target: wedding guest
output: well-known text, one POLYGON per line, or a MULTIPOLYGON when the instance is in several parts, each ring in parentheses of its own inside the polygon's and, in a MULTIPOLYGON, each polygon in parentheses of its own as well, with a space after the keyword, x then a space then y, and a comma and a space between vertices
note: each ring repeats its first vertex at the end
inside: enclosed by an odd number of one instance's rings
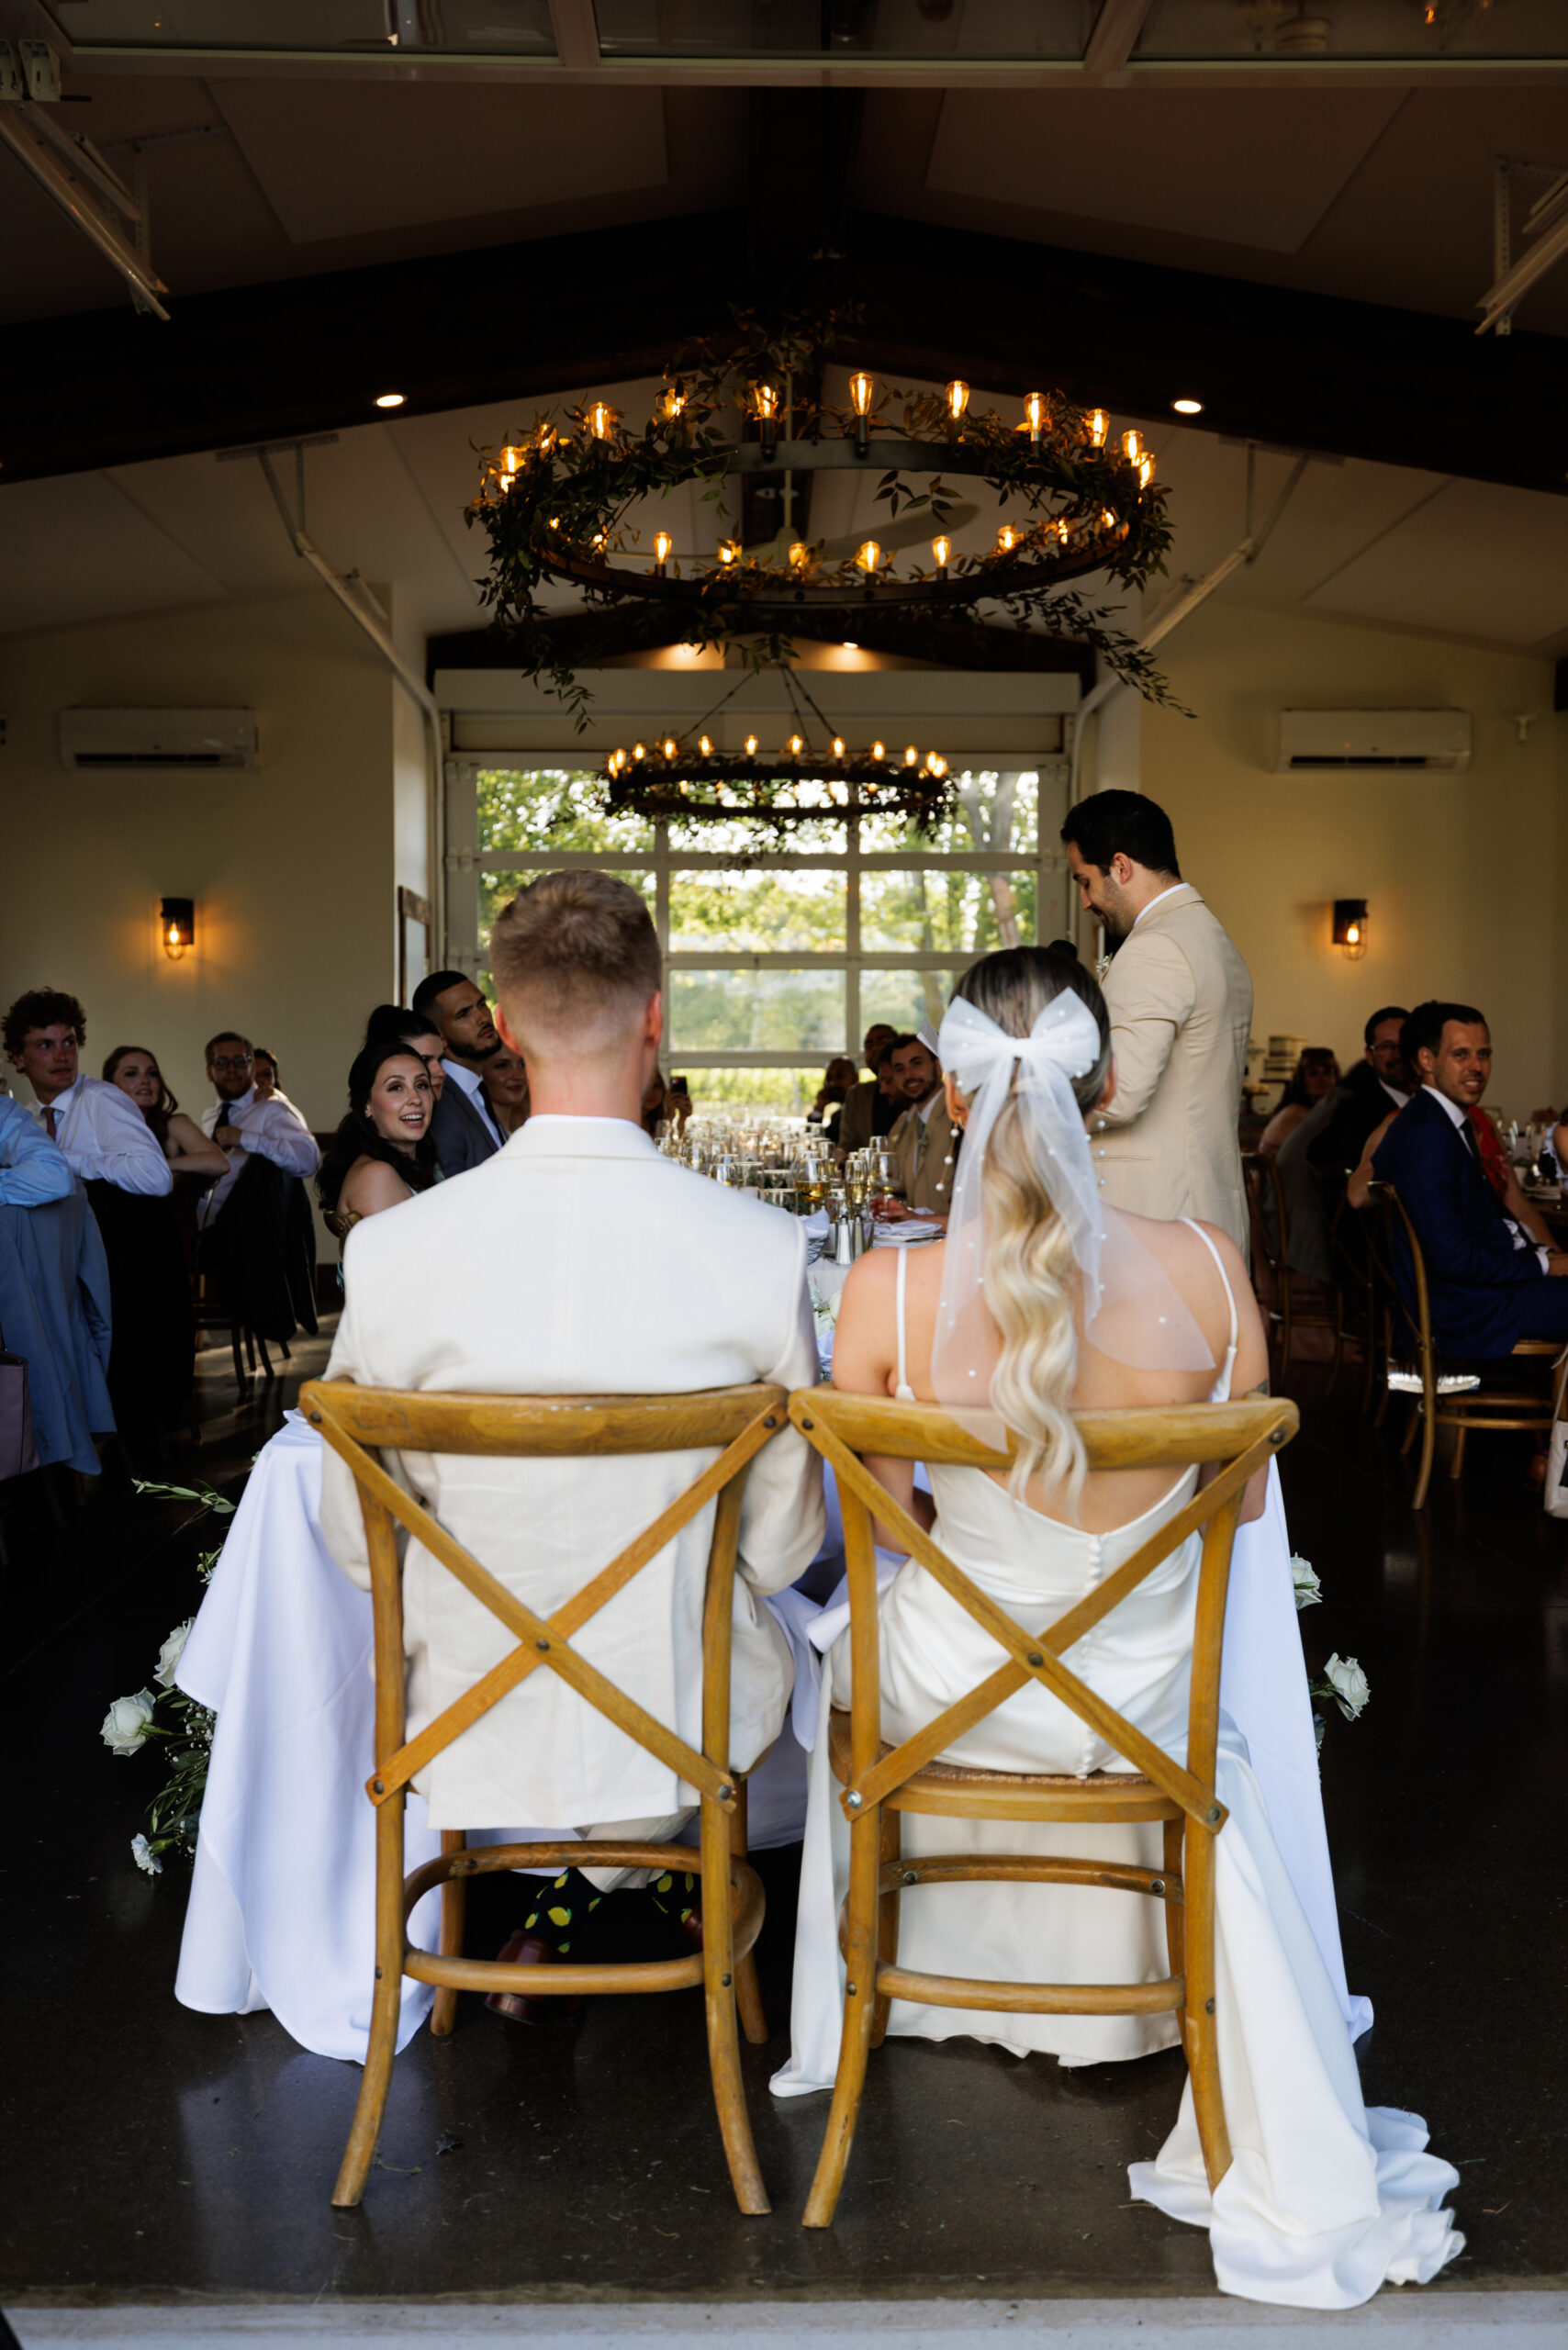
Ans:
MULTIPOLYGON (((641 1102, 657 1065, 663 1022, 659 944, 642 897, 609 874, 579 870, 546 875, 521 892, 497 920, 490 946, 504 1042, 528 1063, 533 1114, 510 1144, 470 1173, 354 1230, 346 1247, 347 1302, 327 1374, 372 1384, 494 1394, 678 1393, 763 1379, 797 1388, 818 1376, 801 1223, 701 1180, 658 1152, 641 1126, 641 1102)), ((513 1690, 432 1760, 422 1778, 432 1825, 473 1829, 521 1821, 583 1822, 586 1835, 666 1838, 690 1816, 677 1778, 544 1670, 513 1690)), ((548 1615, 688 1484, 688 1456, 625 1456, 588 1460, 435 1458, 420 1463, 418 1483, 442 1523, 530 1606, 548 1615)), ((790 1584, 815 1554, 824 1523, 820 1481, 804 1441, 785 1430, 754 1459, 742 1504, 734 1607, 732 1761, 742 1771, 767 1749, 782 1727, 792 1677, 786 1642, 758 1595, 790 1584)), ((635 1578, 614 1602, 613 1658, 593 1625, 581 1637, 638 1703, 686 1738, 700 1738, 700 1610, 709 1539, 704 1521, 677 1535, 659 1571, 635 1578)), ((513 1638, 452 1578, 416 1572, 410 1546, 405 1622, 410 1662, 409 1736, 442 1711, 444 1695, 507 1654, 513 1638)), ((503 1955, 521 1965, 589 1955, 605 1919, 590 1906, 628 1874, 588 1867, 525 1911, 503 1955)), ((333 1555, 362 1589, 369 1583, 364 1528, 352 1476, 330 1452, 323 1464, 322 1526, 333 1555)), ((527 2019, 527 2003, 509 1998, 502 2011, 527 2019)))
POLYGON ((118 1087, 81 1074, 78 1058, 85 1038, 85 1012, 76 997, 48 988, 32 990, 17 999, 6 1012, 0 1031, 8 1058, 31 1083, 36 1101, 35 1120, 61 1148, 77 1176, 86 1182, 100 1181, 134 1197, 166 1197, 174 1181, 165 1156, 139 1111, 118 1087))
POLYGON ((33 1114, 83 1181, 107 1262, 113 1336, 107 1377, 118 1430, 134 1452, 158 1449, 161 1427, 183 1416, 188 1404, 194 1354, 191 1305, 184 1253, 170 1202, 174 1179, 162 1149, 138 1108, 119 1087, 81 1073, 78 1056, 85 1039, 85 1013, 74 996, 40 989, 17 1000, 6 1015, 3 1031, 6 1051, 32 1085, 38 1104, 33 1114))
MULTIPOLYGON (((1505 1358, 1524 1337, 1568 1340, 1568 1259, 1521 1191, 1479 1105, 1490 1081, 1494 1052, 1485 1018, 1475 1007, 1436 1000, 1416 1007, 1403 1031, 1404 1058, 1418 1080, 1417 1090, 1372 1148, 1375 1179, 1394 1184, 1419 1239, 1426 1266, 1433 1338, 1443 1354, 1483 1360, 1505 1358)), ((1396 1227, 1394 1269, 1407 1312, 1415 1312, 1414 1277, 1407 1247, 1396 1227)))
POLYGON ((406 1044, 425 1058, 431 1083, 433 1101, 439 1104, 445 1083, 445 1073, 442 1059, 445 1043, 439 1029, 427 1019, 404 1007, 387 1004, 376 1006, 367 1021, 364 1045, 395 1041, 406 1044))
POLYGON ((1273 1158, 1315 1107, 1331 1094, 1340 1080, 1338 1062, 1330 1048, 1311 1046, 1303 1051, 1283 1091, 1279 1106, 1266 1125, 1259 1143, 1260 1152, 1273 1158))
POLYGON ((846 1094, 839 1113, 837 1132, 828 1136, 846 1154, 866 1147, 872 1140, 887 1136, 903 1104, 895 1097, 890 1078, 884 1082, 886 1058, 899 1033, 888 1024, 875 1023, 865 1031, 862 1054, 864 1065, 872 1072, 869 1081, 855 1084, 846 1094))
POLYGON ((109 1054, 103 1065, 103 1080, 116 1085, 136 1104, 162 1150, 174 1177, 198 1178, 206 1184, 228 1171, 228 1156, 180 1107, 151 1049, 123 1045, 109 1054))
POLYGON ((279 1100, 303 1118, 297 1107, 280 1087, 277 1058, 263 1046, 254 1046, 253 1051, 253 1077, 257 1101, 279 1100))
POLYGON ((237 1184, 251 1164, 260 1158, 289 1177, 306 1179, 317 1173, 321 1154, 297 1110, 282 1096, 262 1097, 255 1089, 252 1048, 248 1037, 232 1031, 217 1034, 206 1046, 206 1070, 218 1098, 202 1115, 202 1133, 224 1150, 227 1169, 204 1198, 198 1221, 205 1231, 219 1219, 237 1184))
POLYGON ((1115 952, 1104 986, 1117 1066, 1116 1091, 1093 1146, 1097 1179, 1110 1204, 1154 1216, 1194 1214, 1218 1225, 1246 1251, 1248 1219, 1238 1122, 1252 1013, 1252 988, 1247 966, 1197 890, 1182 879, 1170 820, 1153 800, 1137 792, 1104 789, 1071 809, 1061 834, 1083 909, 1100 915, 1115 952))
MULTIPOLYGON (((486 1103, 496 1124, 509 1138, 525 1123, 530 1113, 530 1093, 527 1069, 520 1055, 503 1046, 487 1063, 483 1083, 486 1103)), ((665 1115, 661 1080, 659 1115, 665 1115)))
MULTIPOLYGON (((1238 1248, 1217 1225, 1082 1210, 1094 1196, 1090 1136, 1115 1099, 1110 1010, 1087 971, 1035 947, 986 956, 963 976, 940 1033, 949 1113, 969 1132, 948 1237, 924 1251, 869 1251, 849 1271, 839 1315, 833 1383, 855 1394, 947 1407, 979 1402, 991 1443, 1015 1448, 1011 1473, 937 1464, 917 1493, 912 1460, 866 1455, 865 1467, 1002 1611, 1033 1634, 1097 1591, 1193 1498, 1197 1467, 1089 1470, 1074 1414, 1140 1406, 1204 1409, 1267 1381, 1267 1337, 1238 1248)), ((1217 1790, 1228 1811, 1215 1880, 1217 2060, 1243 2197, 1209 2196, 1188 2090, 1165 2146, 1132 2170, 1133 2194, 1181 2220, 1210 2226, 1216 2282, 1232 2293, 1321 2308, 1368 2299, 1385 2277, 1430 2277, 1462 2246, 1440 2204, 1458 2174, 1429 2156, 1421 2123, 1392 2122, 1404 2154, 1389 2164, 1385 2118, 1364 2108, 1336 1986, 1287 1875, 1247 1745, 1225 1717, 1219 1735, 1217 1790)), ((1006 1881, 928 1883, 898 1920, 898 1964, 928 1976, 1147 1983, 1168 1973, 1165 1925, 1152 1904, 1111 1901, 1101 1888, 1006 1881)), ((847 1825, 833 1783, 827 1707, 850 1704, 851 1633, 829 1649, 814 1747, 792 1992, 792 2064, 774 2087, 799 2094, 833 2079, 845 1994, 834 1927, 847 1876, 847 1825)), ((1081 1680, 1168 1755, 1185 1755, 1195 1597, 1204 1538, 1194 1531, 1070 1653, 1081 1680)), ((925 1568, 908 1557, 878 1602, 881 1738, 897 1746, 988 1680, 1002 1651, 925 1568)), ((1020 2055, 1047 2051, 1067 2066, 1125 2061, 1177 2042, 1176 2017, 959 2012, 910 1999, 892 2001, 888 2031, 940 2040, 966 2031, 1020 2055)), ((1127 1768, 1105 1737, 1037 1685, 1026 1684, 964 1729, 938 1758, 981 1772, 1085 1774, 1127 1768)), ((903 1815, 902 1855, 1079 1850, 1073 1829, 903 1815)), ((1092 1830, 1094 1853, 1158 1872, 1159 1829, 1092 1830)), ((1264 1510, 1266 1469, 1240 1497, 1244 1519, 1264 1510)))
POLYGON ((1568 1186, 1568 1116, 1554 1128, 1550 1140, 1559 1182, 1568 1186))
POLYGON ((316 1190, 328 1227, 342 1243, 355 1225, 429 1190, 435 1181, 434 1146, 429 1136, 434 1099, 430 1075, 422 1057, 399 1043, 366 1045, 355 1058, 348 1077, 349 1107, 317 1175, 316 1190))
POLYGON ((438 1097, 432 1128, 437 1156, 444 1176, 450 1177, 479 1166, 503 1146, 506 1136, 485 1101, 483 1082, 486 1066, 502 1046, 483 991, 463 974, 451 970, 430 974, 416 989, 412 1007, 416 1018, 433 1025, 442 1038, 442 1068, 449 1083, 438 1097))
POLYGON ((108 1274, 103 1242, 86 1197, 63 1154, 9 1095, 0 1095, 0 1326, 7 1351, 25 1360, 35 1448, 42 1466, 62 1465, 93 1477, 101 1470, 95 1437, 114 1435, 117 1422, 106 1379, 113 1334, 108 1274))
POLYGON ((807 1125, 823 1127, 830 1141, 836 1140, 842 1107, 848 1094, 857 1085, 857 1065, 848 1057, 841 1056, 829 1060, 823 1080, 806 1115, 807 1125))
MULTIPOLYGON (((1371 1134, 1408 1100, 1413 1082, 1402 1058, 1400 1038, 1409 1013, 1404 1007, 1383 1006, 1372 1013, 1363 1026, 1364 1058, 1350 1067, 1335 1088, 1306 1113, 1281 1146, 1276 1161, 1286 1204, 1288 1264, 1293 1270, 1327 1284, 1335 1275, 1331 1230, 1350 1172, 1356 1168, 1371 1134)), ((1347 1232, 1346 1240, 1360 1254, 1361 1241, 1347 1232)))
POLYGON ((918 1035, 897 1036, 889 1057, 891 1080, 907 1105, 890 1134, 890 1146, 898 1156, 903 1189, 903 1209, 893 1203, 880 1212, 897 1221, 905 1216, 945 1216, 950 1208, 959 1132, 948 1111, 943 1089, 940 1060, 918 1035))

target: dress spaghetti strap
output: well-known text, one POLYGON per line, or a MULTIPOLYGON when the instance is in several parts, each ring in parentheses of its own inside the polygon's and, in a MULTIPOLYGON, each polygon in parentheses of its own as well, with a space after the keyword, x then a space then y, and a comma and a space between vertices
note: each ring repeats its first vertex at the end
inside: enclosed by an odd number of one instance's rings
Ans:
POLYGON ((907 1381, 905 1310, 907 1261, 907 1249, 901 1247, 898 1256, 896 1283, 897 1383, 895 1389, 895 1401, 913 1402, 917 1400, 913 1390, 907 1381))
POLYGON ((1214 1261, 1226 1292, 1229 1315, 1229 1329, 1227 1348, 1209 1400, 1215 1402, 1230 1400, 1232 1380, 1238 1342, 1238 1316, 1235 1296, 1223 1260, 1210 1236, 1196 1220, 1184 1216, 1182 1221, 1200 1237, 1214 1261))

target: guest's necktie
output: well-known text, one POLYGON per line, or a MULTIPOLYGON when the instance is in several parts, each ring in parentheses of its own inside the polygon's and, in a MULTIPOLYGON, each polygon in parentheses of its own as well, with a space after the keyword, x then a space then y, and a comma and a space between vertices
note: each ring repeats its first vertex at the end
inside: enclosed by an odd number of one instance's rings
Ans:
POLYGON ((57 1117, 53 1106, 47 1106, 44 1112, 45 1124, 48 1136, 52 1140, 56 1138, 57 1117))

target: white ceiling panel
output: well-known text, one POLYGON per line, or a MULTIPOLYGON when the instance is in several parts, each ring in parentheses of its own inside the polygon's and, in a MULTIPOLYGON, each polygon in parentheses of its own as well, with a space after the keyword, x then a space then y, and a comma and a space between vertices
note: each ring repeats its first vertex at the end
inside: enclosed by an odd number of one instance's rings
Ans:
POLYGON ((541 89, 487 85, 254 80, 213 83, 211 92, 289 239, 304 243, 656 187, 667 177, 664 113, 660 92, 619 87, 541 89))
POLYGON ((1396 111, 1405 94, 1395 88, 1338 92, 1331 110, 1313 92, 1267 89, 1247 95, 1193 89, 1172 106, 1167 92, 950 92, 946 97, 927 167, 926 186, 932 191, 1285 253, 1297 253, 1396 111))
POLYGON ((1307 598, 1307 608, 1358 615, 1456 635, 1533 647, 1568 626, 1568 501, 1493 485, 1455 481, 1445 487, 1307 598))
POLYGON ((8 559, 0 570, 0 633, 61 626, 102 616, 127 614, 221 599, 223 583, 167 536, 101 474, 10 484, 0 490, 0 524, 8 559))

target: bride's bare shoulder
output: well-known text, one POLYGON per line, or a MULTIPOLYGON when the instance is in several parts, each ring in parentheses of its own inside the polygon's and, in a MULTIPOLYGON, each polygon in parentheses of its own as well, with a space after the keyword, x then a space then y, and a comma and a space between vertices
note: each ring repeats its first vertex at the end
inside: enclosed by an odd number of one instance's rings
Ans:
POLYGON ((1202 1220, 1154 1219, 1123 1211, 1123 1221, 1136 1238, 1147 1248, 1189 1304, 1195 1306, 1215 1291, 1214 1253, 1217 1253, 1231 1289, 1248 1286, 1249 1279, 1244 1260, 1233 1239, 1222 1228, 1202 1220))

